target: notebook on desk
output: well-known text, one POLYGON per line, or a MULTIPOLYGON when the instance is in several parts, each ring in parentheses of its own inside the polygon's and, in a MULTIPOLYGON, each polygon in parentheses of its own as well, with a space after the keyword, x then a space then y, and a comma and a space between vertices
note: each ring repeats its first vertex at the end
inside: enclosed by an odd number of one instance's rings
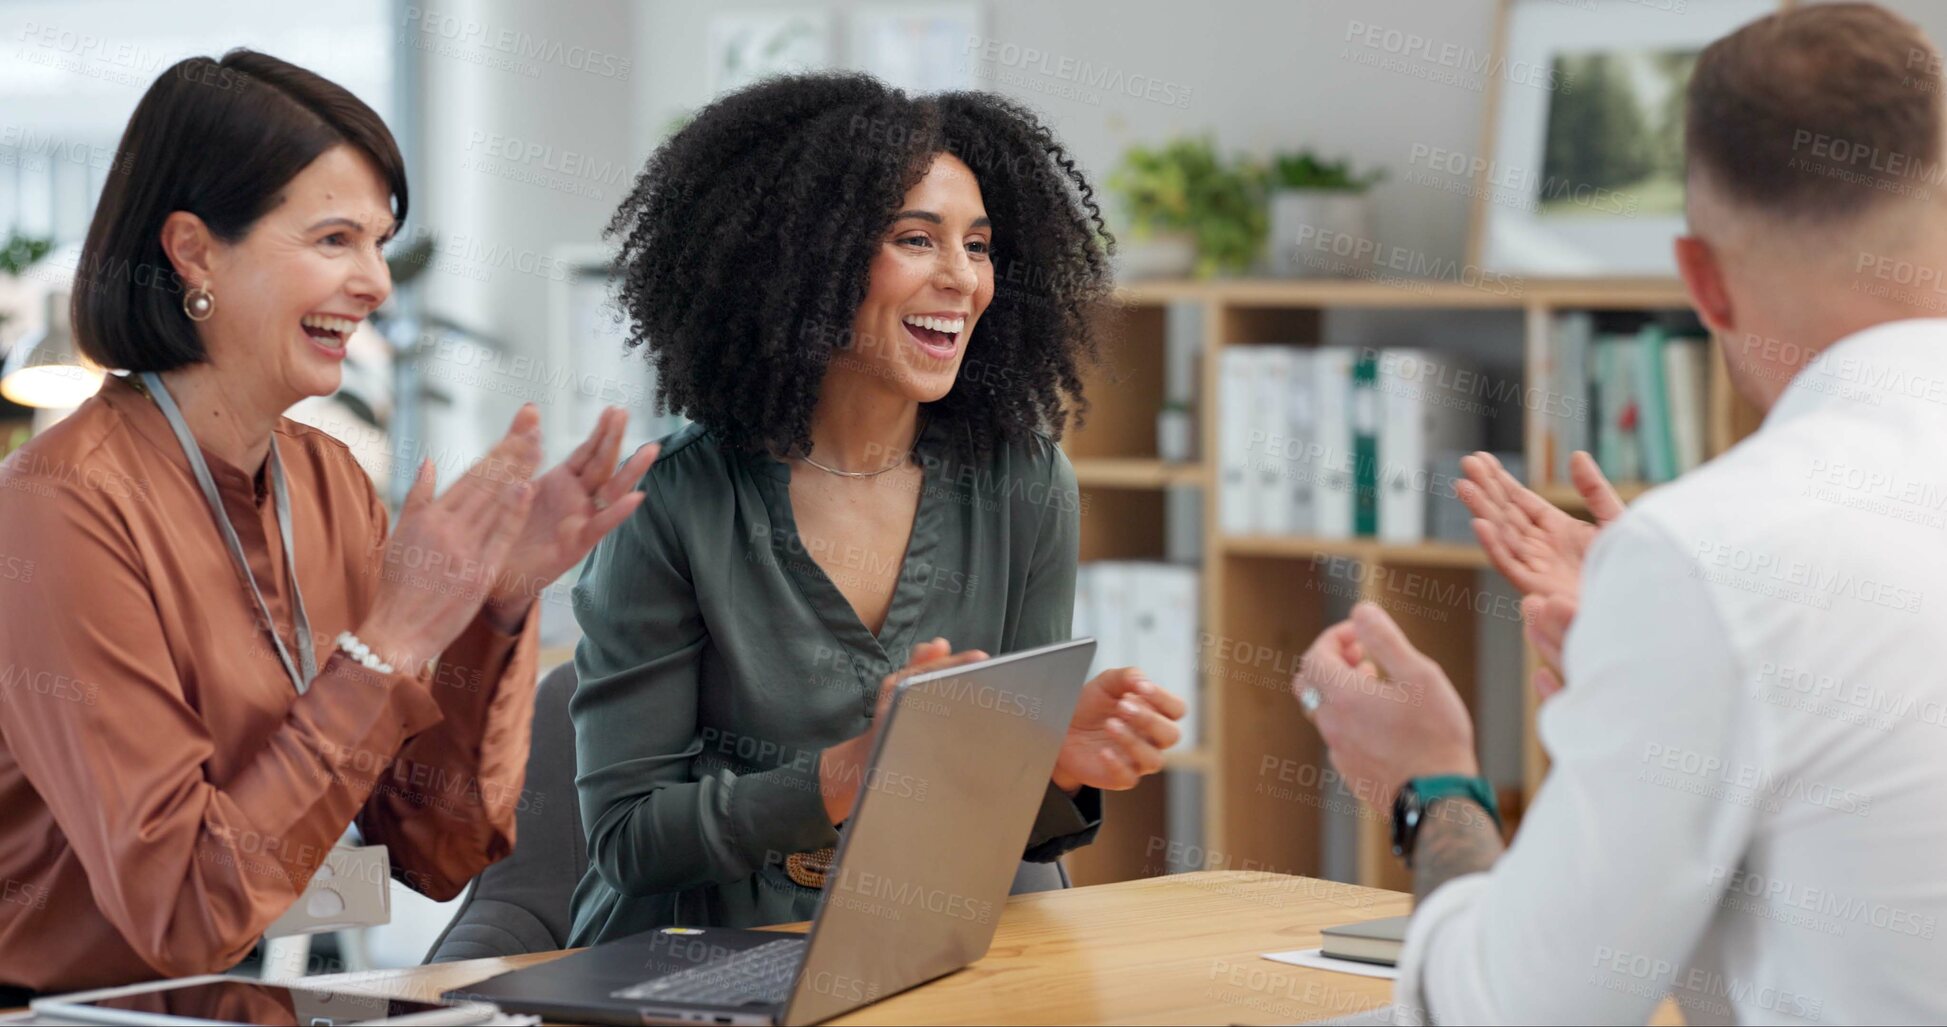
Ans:
POLYGON ((1409 916, 1396 916, 1327 928, 1322 931, 1322 954, 1328 957, 1391 966, 1396 966, 1403 947, 1409 916))

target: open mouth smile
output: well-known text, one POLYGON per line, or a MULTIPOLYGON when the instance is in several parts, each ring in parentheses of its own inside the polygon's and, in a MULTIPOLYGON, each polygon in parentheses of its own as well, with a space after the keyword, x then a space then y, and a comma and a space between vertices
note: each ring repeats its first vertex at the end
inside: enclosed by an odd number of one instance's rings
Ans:
POLYGON ((951 359, 957 351, 959 342, 965 331, 967 317, 957 314, 907 315, 901 320, 906 332, 927 355, 940 360, 951 359))
POLYGON ((359 325, 359 320, 340 316, 320 314, 309 314, 300 319, 300 327, 311 342, 327 355, 341 360, 346 354, 346 342, 359 325))

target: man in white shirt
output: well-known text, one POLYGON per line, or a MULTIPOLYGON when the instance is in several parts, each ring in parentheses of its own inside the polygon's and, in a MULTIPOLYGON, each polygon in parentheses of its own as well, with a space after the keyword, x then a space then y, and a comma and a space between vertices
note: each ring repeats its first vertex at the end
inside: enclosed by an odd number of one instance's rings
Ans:
MULTIPOLYGON (((1720 341, 1735 389, 1767 413, 1759 431, 1701 469, 1647 495, 1599 530, 1571 594, 1530 599, 1576 611, 1561 654, 1560 691, 1544 705, 1538 726, 1552 766, 1506 851, 1478 778, 1470 718, 1444 676, 1377 606, 1363 605, 1314 644, 1294 685, 1346 779, 1390 798, 1418 897, 1395 995, 1403 1012, 1443 1022, 1643 1022, 1666 994, 1690 1022, 1902 1022, 1947 1020, 1947 320, 1947 205, 1940 56, 1913 25, 1870 4, 1815 4, 1763 19, 1705 50, 1689 90, 1687 135, 1689 236, 1678 242, 1679 264, 1699 313, 1720 341)), ((1547 536, 1539 511, 1513 535, 1547 536)), ((1497 564, 1523 557, 1492 545, 1497 564)))

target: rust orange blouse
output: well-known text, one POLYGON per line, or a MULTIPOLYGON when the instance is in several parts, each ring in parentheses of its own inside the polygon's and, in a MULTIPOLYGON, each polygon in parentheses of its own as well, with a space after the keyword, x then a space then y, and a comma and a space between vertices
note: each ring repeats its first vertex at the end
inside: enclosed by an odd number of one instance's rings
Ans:
MULTIPOLYGON (((0 984, 52 992, 227 969, 249 953, 265 927, 295 900, 324 854, 355 819, 366 842, 387 844, 395 876, 436 899, 453 897, 476 872, 511 850, 529 740, 537 641, 534 615, 516 637, 476 619, 426 677, 376 674, 335 653, 335 636, 360 624, 379 585, 388 514, 344 444, 286 418, 275 431, 289 483, 298 578, 316 637, 319 674, 302 697, 294 691, 166 420, 147 395, 111 376, 98 395, 0 465, 0 984)), ((295 653, 289 577, 264 483, 205 453, 280 634, 295 653)))

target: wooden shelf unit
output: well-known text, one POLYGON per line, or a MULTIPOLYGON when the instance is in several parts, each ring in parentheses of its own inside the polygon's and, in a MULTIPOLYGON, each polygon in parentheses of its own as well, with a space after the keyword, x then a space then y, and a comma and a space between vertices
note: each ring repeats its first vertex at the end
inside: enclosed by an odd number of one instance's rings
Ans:
POLYGON ((1366 538, 1328 539, 1298 536, 1222 536, 1219 547, 1228 555, 1281 557, 1293 559, 1342 558, 1363 562, 1425 567, 1487 568, 1486 553, 1477 545, 1440 541, 1430 541, 1408 544, 1389 544, 1366 538))
MULTIPOLYGON (((1568 511, 1580 514, 1586 512, 1587 504, 1571 483, 1543 483, 1533 486, 1536 492, 1549 502, 1568 511)), ((1639 482, 1614 483, 1617 494, 1625 504, 1631 503, 1646 491, 1648 486, 1639 482)))
MULTIPOLYGON (((1689 303, 1679 281, 1654 279, 1527 281, 1490 291, 1451 282, 1404 283, 1314 280, 1153 281, 1125 287, 1109 320, 1104 362, 1088 376, 1089 417, 1064 440, 1084 494, 1081 559, 1162 559, 1166 489, 1187 486, 1202 488, 1201 740, 1169 763, 1170 771, 1198 771, 1203 809, 1201 846, 1172 848, 1167 833, 1166 788, 1156 780, 1108 798, 1105 828, 1095 844, 1068 857, 1078 884, 1165 873, 1165 852, 1190 853, 1198 869, 1262 869, 1315 876, 1324 868, 1323 837, 1327 813, 1351 815, 1357 835, 1356 884, 1410 890, 1410 878, 1391 857, 1387 817, 1362 808, 1353 792, 1329 788, 1329 757, 1290 695, 1289 681, 1303 652, 1327 624, 1328 596, 1374 600, 1389 609, 1418 647, 1441 664, 1471 708, 1475 701, 1479 604, 1420 600, 1478 594, 1483 574, 1494 574, 1478 545, 1434 541, 1398 546, 1371 540, 1221 535, 1209 452, 1217 433, 1219 366, 1224 347, 1262 343, 1318 344, 1324 311, 1339 309, 1504 310, 1519 315, 1520 329, 1508 342, 1530 389, 1547 388, 1540 376, 1554 314, 1566 310, 1685 310, 1689 303), (1156 459, 1155 420, 1164 398, 1165 323, 1169 304, 1198 304, 1204 333, 1197 371, 1196 435, 1204 460, 1176 465, 1156 459)), ((1708 403, 1708 452, 1716 454, 1756 427, 1758 415, 1732 395, 1720 357, 1714 357, 1708 403)), ((1532 485, 1552 502, 1586 516, 1571 485, 1545 480, 1541 418, 1524 413, 1522 437, 1532 485)), ((1510 795, 1517 810, 1538 785, 1546 767, 1534 730, 1536 701, 1525 674, 1517 684, 1523 697, 1522 786, 1510 795)), ((1631 501, 1644 487, 1625 482, 1619 491, 1631 501)))
POLYGON ((1084 487, 1134 489, 1154 489, 1174 486, 1205 485, 1207 478, 1202 463, 1172 463, 1150 458, 1077 458, 1072 461, 1079 484, 1084 487))

